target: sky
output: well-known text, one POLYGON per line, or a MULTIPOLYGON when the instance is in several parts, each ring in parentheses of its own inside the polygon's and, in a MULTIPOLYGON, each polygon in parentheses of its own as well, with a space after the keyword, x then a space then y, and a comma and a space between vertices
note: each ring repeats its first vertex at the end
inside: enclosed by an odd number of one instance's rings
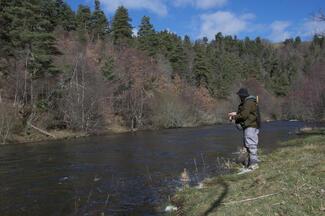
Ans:
MULTIPOLYGON (((216 33, 221 32, 225 35, 235 35, 239 38, 249 37, 254 39, 258 36, 274 42, 279 42, 289 38, 299 36, 304 40, 309 40, 316 33, 320 33, 325 32, 325 22, 319 22, 312 17, 321 10, 325 12, 325 0, 101 0, 102 7, 110 21, 114 15, 114 12, 118 6, 122 5, 128 8, 134 30, 136 33, 142 17, 145 15, 150 17, 152 23, 157 31, 166 29, 181 36, 189 35, 194 40, 204 37, 213 39, 216 33)), ((79 4, 87 4, 93 8, 93 0, 66 0, 75 11, 79 4)))

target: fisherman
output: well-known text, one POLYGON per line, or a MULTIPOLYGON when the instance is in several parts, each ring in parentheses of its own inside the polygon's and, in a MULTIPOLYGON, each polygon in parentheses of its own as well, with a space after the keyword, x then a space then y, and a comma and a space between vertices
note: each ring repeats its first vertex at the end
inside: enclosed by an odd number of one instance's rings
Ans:
POLYGON ((236 93, 239 97, 241 102, 238 107, 238 112, 232 112, 228 114, 230 122, 234 120, 238 128, 243 129, 243 134, 244 146, 247 151, 248 155, 248 160, 243 171, 243 173, 251 171, 258 169, 259 160, 257 155, 258 137, 260 125, 260 115, 258 105, 258 98, 254 96, 250 96, 246 88, 242 88, 236 93))

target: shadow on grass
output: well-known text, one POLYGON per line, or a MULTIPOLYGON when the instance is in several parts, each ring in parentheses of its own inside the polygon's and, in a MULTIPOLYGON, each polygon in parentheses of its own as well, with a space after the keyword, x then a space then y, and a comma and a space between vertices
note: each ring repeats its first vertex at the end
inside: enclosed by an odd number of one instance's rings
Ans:
POLYGON ((208 210, 207 209, 203 215, 206 216, 213 212, 215 212, 217 209, 221 204, 223 200, 226 196, 228 193, 228 188, 229 188, 228 184, 227 184, 222 180, 221 180, 217 183, 222 186, 223 190, 223 191, 220 196, 219 196, 217 200, 215 200, 208 210))

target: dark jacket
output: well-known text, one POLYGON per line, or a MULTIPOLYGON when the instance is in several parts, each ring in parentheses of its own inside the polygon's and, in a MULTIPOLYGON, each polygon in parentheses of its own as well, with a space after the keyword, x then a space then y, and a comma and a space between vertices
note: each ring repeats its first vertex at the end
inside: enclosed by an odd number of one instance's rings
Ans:
POLYGON ((249 127, 258 128, 259 128, 260 124, 260 120, 259 111, 258 109, 256 97, 252 96, 248 96, 239 106, 238 109, 237 114, 235 117, 236 124, 240 124, 244 129, 249 127))

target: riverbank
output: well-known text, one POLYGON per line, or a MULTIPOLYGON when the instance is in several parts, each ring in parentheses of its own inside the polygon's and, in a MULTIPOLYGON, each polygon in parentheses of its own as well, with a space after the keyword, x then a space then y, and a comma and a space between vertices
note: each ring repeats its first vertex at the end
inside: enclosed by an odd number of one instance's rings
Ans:
MULTIPOLYGON (((28 133, 13 134, 6 144, 1 145, 16 144, 32 143, 41 142, 55 140, 67 140, 81 138, 81 137, 102 136, 115 134, 130 133, 140 131, 153 131, 161 129, 176 129, 174 128, 152 128, 148 127, 139 129, 133 129, 116 125, 108 128, 106 130, 98 131, 91 133, 66 129, 58 130, 42 130, 44 129, 39 130, 31 128, 29 128, 28 133)), ((223 122, 219 121, 215 122, 208 124, 209 123, 204 123, 197 125, 193 126, 189 126, 179 127, 180 128, 195 128, 207 126, 217 125, 229 122, 223 122)))
POLYGON ((325 209, 325 202, 323 201, 325 197, 325 156, 325 135, 318 135, 290 141, 281 144, 281 148, 270 154, 261 156, 262 162, 259 169, 252 173, 241 175, 234 174, 225 176, 221 176, 206 180, 201 189, 195 188, 188 188, 177 193, 172 200, 174 205, 178 207, 177 214, 188 215, 276 215, 320 215, 324 213, 325 209))
POLYGON ((298 130, 296 134, 299 135, 325 135, 325 128, 323 127, 316 128, 308 127, 303 127, 305 128, 301 128, 299 131, 298 130))
POLYGON ((100 136, 112 134, 116 134, 132 132, 133 131, 126 128, 120 127, 116 127, 114 128, 110 128, 107 130, 94 133, 90 133, 79 131, 70 130, 66 129, 62 130, 52 130, 46 131, 45 130, 46 134, 41 132, 34 129, 30 129, 29 133, 24 133, 16 134, 12 135, 12 139, 7 143, 5 144, 19 144, 30 143, 47 141, 56 140, 67 140, 81 138, 81 137, 100 136))

